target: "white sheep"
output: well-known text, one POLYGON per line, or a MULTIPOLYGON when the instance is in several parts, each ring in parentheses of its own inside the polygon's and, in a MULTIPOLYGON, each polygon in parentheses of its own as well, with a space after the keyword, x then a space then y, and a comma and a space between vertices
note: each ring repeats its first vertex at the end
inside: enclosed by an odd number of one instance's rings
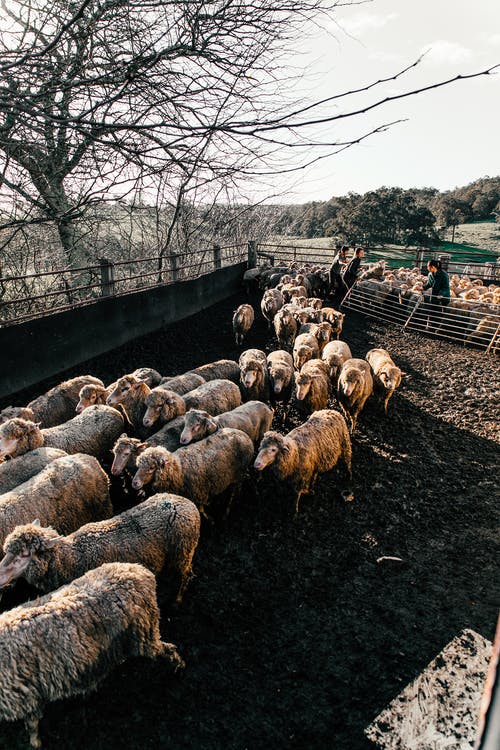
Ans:
POLYGON ((321 358, 329 367, 330 380, 335 387, 343 364, 346 360, 352 358, 352 353, 347 343, 343 341, 338 340, 328 342, 321 353, 321 358))
POLYGON ((396 389, 400 384, 402 377, 402 372, 400 368, 396 366, 387 350, 379 348, 374 348, 367 353, 365 358, 372 370, 375 391, 378 391, 382 397, 384 412, 387 414, 388 403, 396 389))
POLYGON ((222 428, 228 427, 243 431, 251 438, 254 443, 259 442, 265 432, 269 430, 273 419, 274 411, 261 401, 249 401, 232 410, 212 417, 207 411, 191 409, 184 416, 184 428, 180 437, 180 445, 186 445, 204 438, 222 428))

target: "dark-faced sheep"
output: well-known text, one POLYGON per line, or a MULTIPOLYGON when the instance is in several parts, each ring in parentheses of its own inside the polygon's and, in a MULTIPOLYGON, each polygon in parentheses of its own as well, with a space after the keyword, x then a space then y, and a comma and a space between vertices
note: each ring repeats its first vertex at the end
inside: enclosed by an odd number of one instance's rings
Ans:
POLYGON ((254 321, 254 311, 251 305, 246 303, 239 306, 234 312, 232 321, 233 331, 235 338, 236 345, 238 346, 242 345, 244 338, 248 333, 254 321))
POLYGON ((53 428, 42 429, 35 423, 16 418, 0 425, 0 456, 9 455, 13 457, 19 456, 31 450, 42 447, 58 448, 70 454, 75 453, 85 453, 95 456, 104 456, 112 447, 114 443, 123 430, 124 420, 120 413, 115 409, 108 406, 92 406, 70 420, 53 428))
POLYGON ((397 367, 390 356, 389 352, 384 349, 378 348, 370 350, 367 354, 365 358, 372 369, 373 376, 373 380, 375 391, 379 393, 382 399, 384 411, 387 414, 388 403, 394 392, 401 382, 402 374, 401 368, 397 367))
POLYGON ((38 448, 16 458, 0 463, 0 495, 9 491, 20 484, 27 481, 39 472, 55 459, 67 455, 65 451, 53 448, 38 448))
POLYGON ((293 392, 294 382, 294 366, 292 357, 286 350, 277 350, 272 352, 268 355, 267 360, 270 388, 270 401, 273 408, 277 402, 283 403, 283 422, 286 420, 288 405, 293 392))
POLYGON ((166 424, 176 417, 181 416, 190 408, 197 408, 205 409, 214 416, 234 408, 242 403, 240 390, 234 382, 223 379, 215 379, 204 383, 193 390, 181 396, 162 386, 152 390, 145 400, 146 408, 143 421, 146 426, 151 427, 158 421, 166 424))
POLYGON ((352 358, 352 353, 347 343, 343 341, 337 340, 328 342, 321 353, 321 359, 328 365, 329 369, 330 379, 334 387, 336 388, 338 377, 343 364, 346 360, 352 358))
POLYGON ((189 409, 184 418, 185 425, 180 438, 181 445, 186 445, 203 439, 209 435, 213 434, 218 430, 226 427, 240 430, 246 433, 254 443, 259 442, 265 432, 269 430, 273 419, 273 410, 261 401, 249 401, 232 410, 213 417, 206 411, 194 409, 189 409))
POLYGON ((254 453, 253 443, 249 436, 239 430, 227 428, 223 428, 201 441, 171 453, 160 447, 149 448, 139 455, 137 461, 137 470, 132 483, 133 489, 140 489, 151 482, 153 491, 166 491, 178 493, 192 500, 198 507, 202 515, 206 517, 205 507, 211 498, 220 494, 231 487, 233 491, 226 509, 227 516, 235 489, 241 485, 246 470, 252 461, 254 453))
POLYGON ((283 306, 284 302, 283 297, 280 291, 276 289, 268 289, 264 294, 261 301, 261 310, 263 315, 266 319, 269 328, 271 328, 275 315, 283 306))
POLYGON ((278 311, 273 320, 274 329, 279 345, 285 349, 291 350, 293 346, 297 331, 297 323, 291 311, 289 310, 282 309, 278 311))
POLYGON ((125 563, 109 563, 86 573, 80 578, 50 594, 22 605, 0 615, 0 651, 2 655, 2 668, 0 672, 0 720, 11 721, 24 720, 32 748, 40 748, 39 723, 47 703, 91 692, 117 666, 130 657, 164 658, 174 671, 185 666, 174 645, 161 640, 159 626, 160 615, 156 597, 156 582, 153 574, 140 565, 125 563))
POLYGON ((373 381, 370 366, 364 359, 352 358, 343 363, 339 376, 337 386, 337 398, 346 415, 350 418, 351 424, 351 431, 354 431, 359 414, 373 390, 373 381))
POLYGON ((297 514, 301 495, 312 491, 318 475, 329 471, 335 467, 339 460, 343 461, 351 478, 351 467, 352 453, 350 437, 344 418, 336 411, 326 409, 313 413, 306 422, 293 430, 285 436, 273 431, 266 433, 260 445, 254 466, 259 472, 269 466, 271 472, 279 481, 288 483, 293 490, 295 502, 295 512, 297 514))
POLYGON ((316 337, 310 333, 302 333, 296 337, 293 349, 293 356, 294 366, 299 371, 306 362, 311 359, 315 359, 319 357, 319 346, 316 337))
POLYGON ((28 403, 26 407, 8 407, 0 413, 0 423, 16 417, 39 423, 44 429, 61 424, 74 417, 76 407, 79 401, 80 390, 87 384, 91 384, 103 387, 104 385, 101 380, 90 375, 83 375, 63 382, 28 403))
POLYGON ((176 603, 180 604, 192 567, 192 560, 198 543, 200 530, 200 517, 198 509, 192 502, 180 496, 166 493, 158 494, 126 511, 109 519, 84 525, 68 536, 61 536, 51 527, 41 527, 39 521, 16 527, 6 539, 3 548, 5 556, 0 564, 0 588, 4 588, 20 577, 39 590, 45 592, 51 591, 79 577, 91 569, 108 562, 123 562, 140 563, 157 575, 165 567, 169 575, 175 577, 176 591, 176 603))
POLYGON ((254 349, 248 349, 242 353, 239 359, 240 375, 240 387, 242 395, 244 401, 255 400, 267 401, 269 398, 269 381, 267 367, 267 359, 266 355, 262 350, 254 349))
POLYGON ((331 387, 331 383, 329 375, 328 366, 321 359, 311 359, 306 362, 295 376, 296 392, 296 396, 301 411, 308 414, 326 408, 331 387))
POLYGON ((240 373, 238 363, 233 360, 224 359, 205 364, 193 369, 189 372, 199 375, 206 381, 210 381, 216 379, 226 379, 238 384, 240 373))
POLYGON ((55 459, 32 478, 0 496, 0 545, 16 526, 32 522, 37 517, 43 524, 55 526, 62 534, 71 533, 85 523, 108 518, 113 513, 109 495, 109 480, 96 458, 85 454, 75 454, 55 459))

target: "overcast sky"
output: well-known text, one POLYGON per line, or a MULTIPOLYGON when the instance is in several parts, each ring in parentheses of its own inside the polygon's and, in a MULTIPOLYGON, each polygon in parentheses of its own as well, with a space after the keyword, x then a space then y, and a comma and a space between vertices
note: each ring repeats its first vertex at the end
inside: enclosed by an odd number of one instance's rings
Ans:
MULTIPOLYGON (((482 176, 500 175, 500 67, 497 75, 473 79, 393 103, 370 114, 350 120, 342 128, 325 127, 320 135, 331 138, 363 133, 375 126, 401 118, 409 119, 339 155, 324 160, 294 178, 292 189, 280 196, 280 202, 301 202, 323 200, 352 191, 362 193, 381 186, 419 187, 430 186, 443 190, 466 184, 482 176)), ((299 46, 292 61, 296 68, 309 71, 304 89, 319 99, 394 74, 429 50, 422 63, 405 77, 385 87, 376 98, 448 78, 482 70, 500 62, 500 0, 374 0, 365 4, 338 10, 336 17, 340 27, 321 28, 299 46)), ((275 184, 276 193, 285 188, 285 180, 280 178, 275 184)))

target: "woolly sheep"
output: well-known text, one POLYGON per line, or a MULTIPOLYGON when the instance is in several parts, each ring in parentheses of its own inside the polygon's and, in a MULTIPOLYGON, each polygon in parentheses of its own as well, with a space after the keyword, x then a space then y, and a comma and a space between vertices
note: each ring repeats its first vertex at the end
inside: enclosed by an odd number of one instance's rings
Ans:
POLYGON ((85 454, 76 454, 57 458, 30 479, 0 496, 0 545, 16 526, 32 522, 34 518, 39 518, 44 525, 53 525, 63 534, 71 533, 85 523, 106 518, 112 514, 112 508, 109 496, 109 480, 96 458, 85 454))
POLYGON ((326 408, 328 400, 331 384, 328 367, 325 362, 319 359, 309 359, 302 367, 299 373, 295 374, 296 393, 296 397, 300 405, 300 410, 308 414, 326 408))
POLYGON ((259 472, 269 466, 272 475, 281 482, 285 482, 291 485, 295 498, 295 514, 297 514, 301 495, 309 492, 313 489, 317 476, 334 468, 341 459, 344 463, 350 478, 352 478, 352 451, 350 438, 344 418, 336 411, 325 409, 313 413, 306 422, 284 436, 274 431, 267 432, 262 440, 254 466, 259 472))
POLYGON ((242 345, 244 337, 246 336, 254 322, 254 311, 251 305, 246 303, 241 305, 235 310, 232 321, 233 331, 235 338, 236 346, 242 345))
POLYGON ((297 336, 294 343, 293 352, 293 357, 294 365, 297 370, 301 369, 305 362, 311 359, 319 357, 319 346, 316 337, 310 333, 305 333, 297 336))
POLYGON ((240 375, 240 388, 244 401, 253 400, 260 400, 265 401, 269 399, 269 380, 267 368, 267 360, 266 355, 262 350, 254 349, 248 349, 242 353, 239 359, 240 375))
POLYGON ((182 396, 168 389, 161 387, 152 390, 145 400, 146 410, 143 419, 144 425, 150 427, 160 420, 165 424, 176 417, 181 416, 190 408, 198 408, 205 409, 213 415, 220 414, 241 404, 241 394, 237 385, 231 381, 223 379, 216 379, 204 383, 198 387, 182 396))
POLYGON ((249 436, 237 429, 223 428, 201 441, 171 453, 160 447, 148 448, 137 457, 137 471, 132 482, 133 489, 140 489, 146 484, 152 483, 153 491, 167 491, 175 492, 191 499, 198 507, 202 515, 207 518, 205 508, 211 497, 217 496, 230 487, 234 489, 226 509, 227 516, 235 489, 241 485, 244 474, 253 459, 254 451, 253 443, 249 436))
POLYGON ((58 448, 68 453, 85 453, 95 456, 103 456, 109 451, 116 440, 123 430, 124 424, 123 418, 119 412, 112 408, 98 405, 87 408, 83 412, 67 422, 52 428, 42 429, 35 423, 20 419, 13 419, 0 426, 0 456, 8 455, 15 457, 42 446, 47 447, 58 448))
MULTIPOLYGON (((134 375, 130 374, 119 378, 106 400, 107 405, 115 407, 119 405, 124 409, 128 419, 136 434, 140 437, 145 438, 150 434, 150 430, 146 428, 143 419, 146 412, 146 399, 151 392, 151 389, 144 381, 137 378, 134 375)), ((157 386, 156 388, 161 388, 164 386, 157 386)))
POLYGON ((321 353, 321 359, 328 365, 330 378, 332 384, 336 385, 341 368, 345 361, 352 358, 352 353, 347 343, 343 341, 337 340, 328 342, 321 353))
POLYGON ((294 382, 294 366, 292 357, 286 350, 277 350, 270 353, 267 357, 267 362, 270 386, 270 401, 273 408, 278 401, 283 403, 283 422, 286 420, 288 405, 292 395, 294 382))
POLYGON ((325 307, 320 311, 322 315, 322 320, 330 323, 332 327, 333 333, 338 340, 342 331, 345 315, 331 307, 325 307))
POLYGON ((12 721, 23 720, 29 735, 31 748, 40 748, 39 723, 46 705, 53 701, 88 693, 96 688, 112 669, 129 657, 163 657, 175 671, 185 665, 173 644, 161 642, 159 626, 160 615, 156 597, 156 582, 153 574, 140 565, 125 563, 108 563, 87 573, 71 583, 41 598, 26 603, 0 615, 0 651, 2 655, 2 668, 0 672, 0 720, 12 721))
POLYGON ((113 447, 113 462, 110 470, 112 475, 118 475, 122 474, 124 470, 135 473, 137 467, 136 463, 138 454, 149 447, 160 446, 165 448, 170 451, 176 451, 180 446, 180 436, 184 427, 184 415, 173 419, 167 423, 159 430, 143 442, 139 439, 130 437, 124 433, 118 439, 113 447))
POLYGON ((238 363, 233 360, 224 359, 205 364, 199 367, 193 369, 189 372, 199 375, 206 381, 217 379, 226 379, 236 383, 236 385, 239 381, 240 373, 238 363))
POLYGON ((28 403, 26 407, 8 407, 0 413, 0 423, 16 417, 39 423, 44 429, 61 424, 74 417, 76 406, 79 400, 79 392, 84 385, 89 384, 104 386, 101 380, 90 375, 76 377, 58 384, 47 392, 28 403))
POLYGON ((292 349, 297 331, 297 323, 293 315, 289 310, 282 309, 274 316, 273 323, 275 332, 279 345, 285 349, 292 349))
POLYGON ((339 403, 345 414, 349 416, 351 423, 351 431, 354 431, 359 413, 363 408, 366 401, 372 393, 373 389, 373 381, 369 364, 364 359, 352 358, 345 361, 341 369, 337 385, 337 398, 339 403))
POLYGON ((180 437, 180 445, 185 445, 202 439, 222 428, 228 427, 240 430, 248 435, 254 443, 259 442, 265 432, 269 430, 273 419, 273 410, 261 401, 249 401, 232 410, 212 417, 207 411, 191 409, 186 413, 184 420, 184 428, 180 437))
POLYGON ((280 291, 276 289, 270 289, 265 291, 261 301, 261 309, 263 316, 267 319, 268 328, 270 328, 276 314, 283 306, 284 302, 283 297, 280 291))
POLYGON ((68 536, 61 536, 52 527, 41 527, 39 521, 16 527, 6 539, 3 548, 5 556, 0 564, 0 589, 22 576, 30 585, 44 592, 51 591, 79 577, 89 570, 108 562, 125 562, 140 563, 157 575, 166 565, 169 574, 173 576, 177 587, 175 603, 180 604, 191 572, 193 557, 199 540, 200 526, 200 513, 192 502, 178 495, 164 493, 155 495, 136 506, 110 519, 86 524, 68 536))
POLYGON ((387 414, 388 403, 394 392, 401 382, 402 372, 400 368, 396 366, 387 350, 380 348, 374 348, 367 353, 365 358, 372 370, 374 390, 380 392, 382 397, 384 412, 387 414))
POLYGON ((81 413, 84 409, 94 405, 105 405, 110 392, 109 388, 94 384, 88 384, 83 386, 79 393, 79 400, 75 408, 77 414, 81 413))
POLYGON ((38 448, 11 460, 5 461, 0 464, 0 495, 9 491, 18 485, 28 480, 38 473, 50 463, 57 458, 67 455, 65 451, 53 448, 38 448))
POLYGON ((189 372, 173 377, 163 378, 162 379, 159 385, 175 392, 180 395, 183 395, 196 388, 206 382, 202 376, 189 372))

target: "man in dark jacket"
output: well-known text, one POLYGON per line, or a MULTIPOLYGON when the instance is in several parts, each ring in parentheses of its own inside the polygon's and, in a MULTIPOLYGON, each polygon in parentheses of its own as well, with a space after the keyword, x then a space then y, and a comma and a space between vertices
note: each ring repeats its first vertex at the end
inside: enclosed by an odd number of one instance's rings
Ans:
POLYGON ((343 278, 344 282, 348 288, 352 287, 359 276, 360 270, 361 261, 364 256, 364 249, 360 247, 355 249, 355 254, 354 256, 347 266, 344 272, 343 278))
POLYGON ((441 326, 441 319, 444 308, 450 303, 450 283, 448 274, 441 268, 441 261, 434 259, 427 262, 428 280, 424 285, 422 290, 431 289, 431 294, 429 306, 429 316, 428 327, 436 326, 436 332, 441 326))

